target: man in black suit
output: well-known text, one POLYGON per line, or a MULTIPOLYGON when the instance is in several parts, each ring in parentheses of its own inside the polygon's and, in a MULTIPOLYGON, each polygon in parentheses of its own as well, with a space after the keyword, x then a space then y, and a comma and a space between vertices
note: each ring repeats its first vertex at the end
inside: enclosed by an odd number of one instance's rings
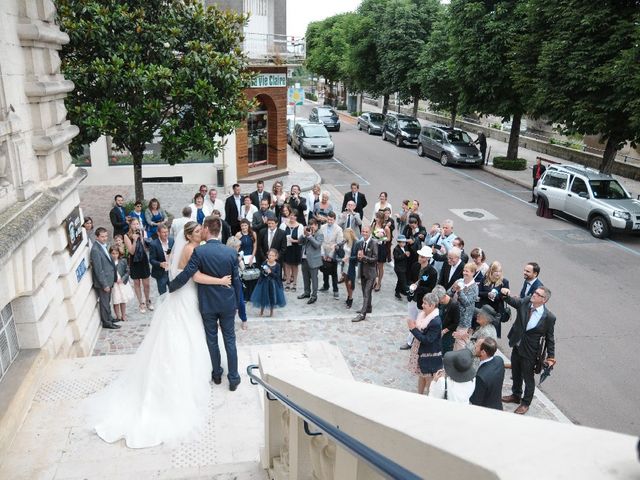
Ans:
POLYGON ((461 250, 457 247, 452 247, 447 254, 447 263, 445 263, 442 269, 438 283, 444 287, 447 292, 456 281, 462 278, 462 273, 464 266, 463 262, 461 260, 461 250))
POLYGON ((240 231, 239 219, 242 206, 244 202, 244 198, 240 192, 240 185, 236 183, 232 187, 234 193, 225 200, 225 219, 231 229, 233 235, 240 231))
POLYGON ((500 356, 496 356, 497 346, 495 339, 489 337, 476 341, 475 354, 480 360, 476 375, 474 391, 469 400, 471 404, 499 410, 503 410, 501 398, 503 381, 505 372, 504 363, 500 356))
POLYGON ((532 295, 521 299, 510 295, 509 289, 505 288, 501 289, 505 302, 517 310, 517 317, 508 335, 509 344, 512 349, 511 359, 513 383, 511 395, 501 398, 504 403, 520 403, 514 413, 525 414, 528 410, 534 394, 535 386, 534 370, 537 358, 542 355, 541 346, 541 339, 544 338, 546 342, 547 356, 544 362, 550 365, 555 365, 555 345, 554 330, 556 318, 554 314, 547 309, 546 304, 552 294, 547 287, 541 286, 536 289, 532 295), (522 395, 522 385, 523 379, 525 384, 524 395, 522 395))
POLYGON ((126 213, 124 207, 124 198, 119 194, 114 197, 114 201, 115 205, 111 210, 109 214, 110 220, 114 230, 112 235, 124 235, 128 230, 128 224, 126 218, 126 213))
POLYGON ((258 236, 258 243, 256 255, 256 260, 259 266, 267 259, 268 251, 273 248, 278 252, 279 258, 279 263, 282 264, 283 258, 287 245, 285 232, 277 227, 277 223, 274 215, 269 212, 265 229, 261 230, 258 236))
POLYGON ((269 216, 273 216, 273 212, 269 210, 270 201, 263 197, 260 203, 258 211, 253 214, 251 225, 252 230, 258 235, 259 235, 261 231, 267 228, 267 224, 266 222, 269 216))
POLYGON ((108 329, 118 329, 121 327, 114 323, 114 319, 111 315, 111 290, 116 280, 116 266, 108 251, 107 244, 108 236, 107 229, 100 227, 95 231, 96 239, 91 248, 90 257, 92 275, 93 287, 99 300, 99 310, 102 327, 108 329))
POLYGON ((407 278, 408 262, 408 258, 410 255, 410 251, 406 247, 406 237, 400 233, 397 238, 397 244, 393 251, 394 267, 394 271, 397 277, 397 281, 395 289, 395 296, 397 299, 401 299, 401 295, 408 295, 407 278))
POLYGON ((352 322, 359 322, 366 319, 366 315, 372 313, 372 293, 377 274, 378 243, 371 238, 371 228, 365 225, 362 229, 362 240, 356 245, 357 251, 357 258, 360 264, 359 268, 360 272, 363 300, 362 308, 358 311, 358 315, 352 319, 352 322))
POLYGON ((167 257, 171 252, 174 243, 174 239, 169 237, 169 230, 165 225, 160 225, 157 231, 157 238, 152 241, 149 247, 149 259, 152 267, 151 272, 151 276, 156 279, 158 291, 160 295, 164 294, 167 290, 169 279, 168 273, 169 267, 169 262, 167 257))
POLYGON ((268 205, 272 204, 271 203, 271 193, 264 191, 264 182, 261 180, 259 180, 256 185, 256 190, 249 195, 252 203, 254 205, 258 208, 260 208, 262 200, 265 199, 268 201, 268 205))
POLYGON ((525 265, 523 273, 524 278, 524 282, 522 288, 520 292, 520 299, 531 295, 535 290, 544 285, 538 278, 540 271, 540 267, 538 263, 534 262, 530 262, 525 265))
POLYGON ((364 209, 368 205, 366 198, 364 194, 359 192, 359 184, 354 181, 351 185, 351 191, 344 194, 344 197, 342 206, 341 211, 345 211, 347 207, 347 203, 351 200, 355 202, 355 212, 359 213, 361 219, 365 218, 364 217, 364 209))

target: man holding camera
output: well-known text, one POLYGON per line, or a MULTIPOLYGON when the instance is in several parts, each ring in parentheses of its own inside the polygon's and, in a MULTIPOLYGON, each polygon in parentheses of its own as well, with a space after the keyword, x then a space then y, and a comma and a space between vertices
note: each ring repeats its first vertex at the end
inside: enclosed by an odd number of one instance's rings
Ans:
POLYGON ((174 243, 174 239, 169 237, 169 229, 164 225, 160 225, 157 231, 157 238, 151 242, 149 249, 149 257, 152 268, 151 272, 151 276, 156 279, 158 291, 160 295, 164 294, 167 290, 169 279, 168 273, 169 267, 169 256, 174 243))
POLYGON ((362 220, 359 214, 355 210, 356 204, 352 199, 347 202, 346 208, 341 215, 338 223, 342 230, 350 228, 354 231, 356 238, 360 238, 361 232, 362 220))
POLYGON ((333 295, 335 299, 339 299, 338 284, 337 261, 335 257, 335 252, 337 244, 343 242, 343 233, 341 228, 336 223, 336 216, 335 212, 331 211, 327 214, 327 221, 320 229, 324 239, 322 247, 323 269, 323 286, 321 291, 328 291, 329 287, 329 276, 332 280, 333 295))
POLYGON ((308 226, 304 230, 304 235, 299 241, 302 247, 302 272, 304 289, 304 293, 296 298, 301 299, 309 298, 307 304, 312 304, 317 301, 318 279, 318 271, 323 264, 321 248, 324 238, 322 233, 318 230, 318 224, 315 219, 311 219, 308 226))

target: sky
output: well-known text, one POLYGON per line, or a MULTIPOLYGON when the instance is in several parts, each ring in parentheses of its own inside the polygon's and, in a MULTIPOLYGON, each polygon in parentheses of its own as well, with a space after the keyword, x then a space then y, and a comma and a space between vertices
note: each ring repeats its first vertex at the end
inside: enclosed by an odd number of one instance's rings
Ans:
POLYGON ((354 11, 362 1, 360 0, 287 0, 287 36, 303 37, 305 34, 308 23, 315 21, 321 20, 339 13, 354 11))

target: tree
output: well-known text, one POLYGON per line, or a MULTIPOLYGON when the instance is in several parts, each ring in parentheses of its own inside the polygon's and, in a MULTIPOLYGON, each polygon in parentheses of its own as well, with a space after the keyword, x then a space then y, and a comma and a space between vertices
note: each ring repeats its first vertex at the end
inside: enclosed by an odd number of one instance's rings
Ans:
POLYGON ((537 35, 538 42, 526 37, 522 48, 536 49, 537 59, 535 71, 531 73, 535 87, 531 92, 534 112, 548 117, 551 121, 563 124, 567 133, 598 134, 606 144, 599 170, 606 173, 610 172, 618 150, 629 140, 634 144, 640 141, 640 24, 640 2, 633 0, 610 1, 576 0, 557 2, 550 0, 530 0, 523 10, 529 32, 542 32, 537 35))
POLYGON ((520 63, 527 65, 532 64, 531 53, 524 52, 525 57, 517 57, 513 55, 512 41, 520 38, 523 34, 523 23, 515 13, 519 3, 526 0, 452 0, 450 6, 450 22, 454 63, 456 67, 456 77, 459 81, 462 102, 469 108, 481 113, 498 115, 506 119, 512 116, 512 126, 508 145, 507 158, 513 160, 517 158, 521 119, 527 108, 528 93, 526 82, 514 82, 514 66, 520 63))
POLYGON ((239 14, 210 7, 206 8, 196 0, 58 0, 58 11, 62 29, 69 34, 71 41, 61 54, 63 74, 75 83, 76 89, 67 98, 67 107, 70 120, 80 127, 80 134, 74 141, 76 146, 92 142, 102 135, 109 135, 117 149, 128 149, 133 159, 136 200, 143 200, 142 161, 145 144, 152 142, 156 134, 162 137, 162 157, 171 164, 182 161, 191 150, 214 156, 224 147, 223 137, 232 133, 245 117, 252 103, 242 91, 250 85, 251 73, 246 69, 247 63, 242 51, 242 29, 247 19, 239 14))
POLYGON ((455 127, 455 121, 460 105, 460 92, 459 81, 456 76, 455 60, 452 55, 452 41, 448 24, 449 18, 447 10, 441 10, 434 24, 428 41, 424 46, 418 62, 423 95, 435 108, 449 111, 451 115, 451 127, 455 127))

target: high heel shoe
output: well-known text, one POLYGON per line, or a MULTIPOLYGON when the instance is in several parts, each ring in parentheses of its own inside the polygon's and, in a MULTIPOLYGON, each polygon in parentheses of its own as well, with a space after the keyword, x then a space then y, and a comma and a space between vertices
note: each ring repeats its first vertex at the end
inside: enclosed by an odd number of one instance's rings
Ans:
POLYGON ((350 298, 346 299, 346 305, 349 310, 352 306, 353 302, 353 298, 350 298))

